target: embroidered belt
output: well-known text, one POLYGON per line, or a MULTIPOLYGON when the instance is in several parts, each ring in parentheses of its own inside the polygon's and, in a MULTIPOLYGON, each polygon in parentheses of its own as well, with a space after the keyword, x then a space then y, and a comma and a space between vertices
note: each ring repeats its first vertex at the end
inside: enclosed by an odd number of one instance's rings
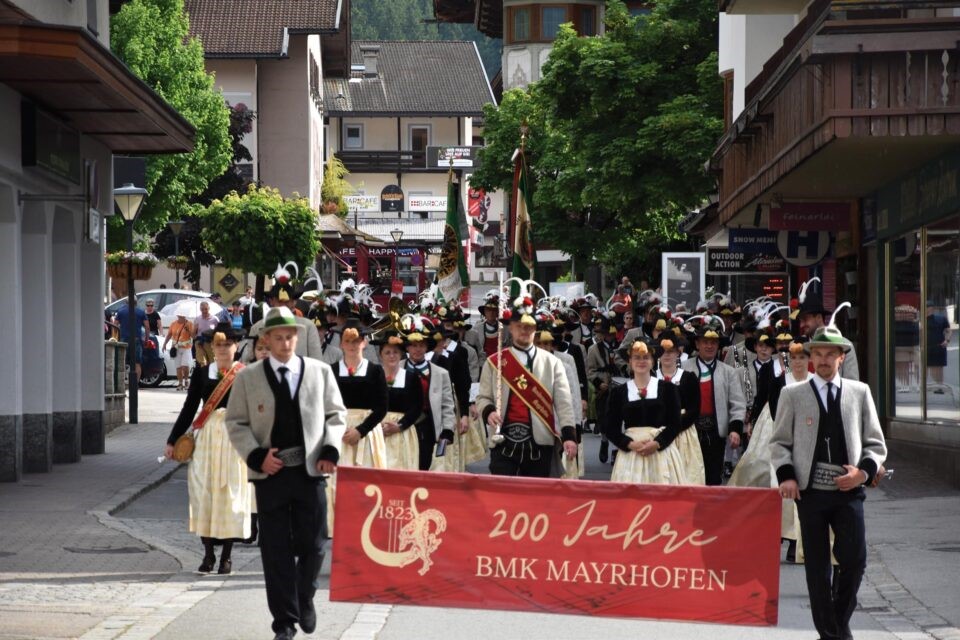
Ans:
POLYGON ((305 447, 292 447, 280 450, 273 455, 283 462, 285 467, 290 467, 305 465, 305 447))
POLYGON ((511 423, 504 426, 501 430, 501 434, 509 441, 515 443, 523 443, 532 440, 533 436, 533 430, 531 425, 520 423, 511 423))
POLYGON ((842 466, 821 462, 816 462, 813 469, 813 473, 809 483, 809 488, 824 491, 836 491, 840 489, 835 482, 835 478, 845 474, 846 470, 842 466))

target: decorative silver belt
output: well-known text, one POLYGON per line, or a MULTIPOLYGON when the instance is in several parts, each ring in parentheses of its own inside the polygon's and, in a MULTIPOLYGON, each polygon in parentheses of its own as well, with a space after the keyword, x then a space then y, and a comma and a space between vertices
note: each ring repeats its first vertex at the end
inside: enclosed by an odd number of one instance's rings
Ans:
POLYGON ((277 451, 274 455, 283 463, 285 467, 290 467, 305 465, 305 447, 292 447, 277 451))
POLYGON ((821 462, 816 462, 813 470, 813 474, 810 480, 809 488, 825 491, 836 491, 840 489, 835 482, 835 478, 845 474, 846 470, 842 466, 821 462))

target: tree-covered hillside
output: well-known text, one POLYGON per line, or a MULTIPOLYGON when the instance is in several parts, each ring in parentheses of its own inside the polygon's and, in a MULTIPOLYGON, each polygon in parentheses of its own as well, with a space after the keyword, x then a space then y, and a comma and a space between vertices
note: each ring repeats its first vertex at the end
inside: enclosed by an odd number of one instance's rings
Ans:
POLYGON ((352 0, 352 38, 357 40, 472 40, 476 43, 488 75, 491 79, 499 71, 501 64, 501 40, 489 38, 479 32, 470 24, 442 24, 424 22, 434 19, 431 0, 352 0))

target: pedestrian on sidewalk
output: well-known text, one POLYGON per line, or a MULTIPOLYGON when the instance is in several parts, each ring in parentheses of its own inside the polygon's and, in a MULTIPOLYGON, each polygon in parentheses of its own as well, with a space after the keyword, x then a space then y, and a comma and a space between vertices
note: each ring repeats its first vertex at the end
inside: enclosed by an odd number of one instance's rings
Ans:
POLYGON ((853 346, 832 323, 817 330, 804 349, 810 354, 816 373, 809 382, 786 386, 780 394, 771 446, 771 460, 775 469, 782 497, 796 501, 805 556, 805 572, 814 624, 822 640, 845 640, 853 638, 849 623, 857 604, 857 594, 866 565, 866 549, 863 504, 865 497, 864 486, 873 482, 888 452, 868 384, 841 377, 842 362, 853 346), (831 582, 830 529, 835 533, 833 552, 838 563, 831 582))
POLYGON ((224 421, 231 388, 243 364, 234 362, 237 346, 244 334, 227 323, 219 323, 208 335, 215 355, 213 361, 205 367, 198 366, 193 373, 189 391, 180 414, 169 435, 165 452, 167 459, 172 458, 176 441, 192 428, 196 444, 188 469, 189 513, 189 530, 200 535, 204 548, 204 557, 198 571, 205 573, 211 572, 216 561, 215 546, 223 546, 218 573, 229 574, 232 569, 231 555, 233 543, 251 536, 251 492, 246 466, 231 445, 224 421), (204 404, 200 414, 196 415, 202 399, 204 404))
POLYGON ((191 351, 193 344, 193 324, 185 317, 183 309, 178 309, 177 318, 170 326, 162 348, 164 352, 167 348, 168 344, 172 341, 171 355, 176 369, 177 381, 177 390, 182 390, 187 388, 189 381, 189 370, 193 362, 191 351))
POLYGON ((313 600, 327 536, 324 474, 332 474, 339 459, 341 441, 345 431, 346 411, 331 367, 315 358, 296 356, 297 341, 304 337, 305 330, 287 307, 273 307, 267 313, 258 337, 270 345, 271 356, 247 366, 238 376, 228 404, 226 422, 232 443, 249 467, 248 474, 254 484, 258 511, 260 545, 268 604, 273 620, 272 626, 276 640, 288 640, 294 637, 296 623, 306 634, 315 631, 317 619, 313 600))

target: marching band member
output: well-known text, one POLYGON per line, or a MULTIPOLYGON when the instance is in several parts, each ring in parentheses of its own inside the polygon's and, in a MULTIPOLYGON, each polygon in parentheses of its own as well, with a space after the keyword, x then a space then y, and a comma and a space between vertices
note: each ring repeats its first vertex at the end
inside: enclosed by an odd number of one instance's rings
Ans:
POLYGON ((419 470, 424 471, 430 470, 434 459, 435 448, 440 440, 445 440, 448 445, 454 442, 454 431, 457 427, 454 393, 449 373, 442 367, 434 365, 426 356, 429 348, 434 347, 433 340, 426 335, 427 327, 422 318, 413 315, 409 332, 405 336, 407 359, 406 368, 409 375, 414 375, 422 388, 422 413, 415 425, 418 434, 419 454, 419 470))
POLYGON ((538 328, 534 338, 535 346, 551 354, 563 363, 571 393, 571 400, 575 423, 577 427, 577 444, 578 448, 577 463, 573 469, 570 464, 565 466, 563 477, 570 478, 584 477, 585 471, 584 451, 582 441, 582 427, 583 415, 579 381, 578 381, 576 364, 572 356, 567 353, 557 351, 555 347, 555 337, 547 327, 552 326, 552 316, 550 320, 545 320, 543 326, 538 328))
POLYGON ((718 360, 722 329, 719 323, 708 320, 707 315, 690 319, 700 321, 696 331, 697 357, 684 363, 683 369, 699 377, 700 389, 700 410, 696 425, 704 462, 706 485, 722 485, 723 468, 725 447, 728 442, 733 447, 739 447, 746 407, 742 385, 733 368, 718 360))
MULTIPOLYGON (((824 316, 828 313, 824 306, 820 295, 808 288, 815 282, 819 282, 819 278, 815 277, 803 284, 798 295, 799 305, 797 317, 801 334, 811 339, 817 330, 824 328, 824 316)), ((840 372, 843 378, 860 381, 859 367, 855 348, 851 342, 849 351, 845 354, 840 372)))
POLYGON ((630 346, 628 362, 633 376, 626 384, 618 387, 611 392, 606 430, 608 439, 620 449, 620 454, 616 457, 610 481, 628 483, 681 485, 688 483, 683 460, 677 447, 671 446, 680 431, 681 419, 681 404, 679 391, 675 385, 652 375, 653 353, 645 341, 637 340, 630 346))
POLYGON ((602 437, 599 454, 600 463, 607 463, 609 446, 607 435, 606 421, 607 403, 613 376, 622 376, 626 365, 623 359, 617 351, 616 328, 613 323, 605 320, 598 320, 597 341, 588 349, 586 365, 588 378, 595 388, 595 406, 598 426, 602 437))
POLYGON ((834 325, 835 311, 829 325, 819 328, 804 346, 815 367, 815 377, 807 383, 784 387, 779 400, 771 446, 771 457, 782 497, 796 500, 805 556, 805 573, 814 625, 822 638, 852 638, 849 622, 857 606, 857 595, 867 561, 863 506, 865 498, 864 485, 869 485, 878 474, 888 452, 869 386, 839 375, 844 359, 853 346, 834 325), (831 528, 836 537, 832 550, 838 563, 831 576, 831 547, 829 537, 831 528))
POLYGON ((566 373, 559 359, 533 345, 536 322, 533 316, 533 302, 530 288, 538 285, 530 280, 522 282, 520 294, 505 313, 513 345, 488 358, 481 375, 477 406, 483 421, 492 433, 503 437, 491 450, 490 472, 495 475, 547 477, 553 474, 554 465, 559 466, 558 442, 562 442, 563 453, 571 460, 577 456, 576 431, 570 391, 566 373))
POLYGON ((365 356, 369 331, 357 318, 349 318, 340 330, 340 347, 344 357, 332 368, 344 405, 348 408, 346 432, 344 432, 340 464, 386 468, 386 448, 383 431, 380 425, 387 411, 388 393, 385 374, 381 366, 368 360, 365 356))
POLYGON ((385 468, 391 469, 414 470, 419 469, 419 440, 415 426, 423 411, 424 394, 419 377, 405 368, 403 361, 405 350, 405 339, 395 330, 388 330, 374 342, 378 349, 388 389, 388 401, 387 412, 381 424, 385 442, 385 468))
POLYGON ((700 404, 700 389, 698 377, 680 367, 680 357, 685 341, 680 331, 662 335, 656 346, 658 358, 657 379, 672 383, 678 387, 681 405, 680 432, 673 444, 678 450, 683 461, 683 466, 688 484, 697 485, 704 485, 705 481, 703 457, 695 426, 699 416, 700 404))

